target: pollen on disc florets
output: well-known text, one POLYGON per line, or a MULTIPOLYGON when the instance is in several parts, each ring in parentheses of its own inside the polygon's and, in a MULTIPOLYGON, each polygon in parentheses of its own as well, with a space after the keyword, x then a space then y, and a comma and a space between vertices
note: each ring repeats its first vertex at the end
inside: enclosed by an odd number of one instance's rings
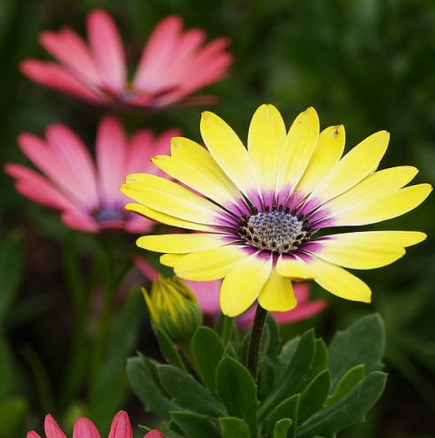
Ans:
POLYGON ((288 253, 298 248, 301 243, 308 240, 310 236, 310 231, 308 226, 306 220, 301 220, 292 214, 282 211, 273 210, 269 212, 262 212, 249 216, 242 216, 238 232, 239 236, 252 246, 261 250, 267 250, 278 253, 288 253))

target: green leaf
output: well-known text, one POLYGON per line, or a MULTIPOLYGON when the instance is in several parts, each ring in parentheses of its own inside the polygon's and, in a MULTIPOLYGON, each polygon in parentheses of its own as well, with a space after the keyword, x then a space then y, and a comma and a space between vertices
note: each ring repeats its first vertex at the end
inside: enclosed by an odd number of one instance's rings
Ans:
POLYGON ((332 390, 342 376, 351 368, 360 364, 364 364, 367 373, 382 368, 382 359, 385 347, 385 331, 384 324, 381 318, 378 314, 372 314, 358 320, 346 330, 337 332, 332 341, 329 348, 329 362, 332 378, 332 390))
POLYGON ((190 438, 220 438, 219 428, 216 420, 214 421, 209 417, 191 412, 186 412, 174 411, 176 412, 170 412, 171 421, 174 422, 178 429, 182 431, 183 435, 190 438))
POLYGON ((315 340, 315 355, 308 374, 307 376, 307 380, 310 381, 316 377, 320 373, 324 371, 329 369, 329 360, 328 349, 323 339, 319 338, 315 340))
POLYGON ((331 385, 331 378, 329 370, 325 370, 320 373, 310 382, 301 395, 300 404, 298 415, 298 423, 301 424, 318 411, 322 409, 327 398, 331 385))
POLYGON ((253 438, 249 430, 247 423, 243 420, 239 418, 231 417, 223 417, 219 418, 219 422, 221 430, 222 438, 253 438))
POLYGON ((169 420, 169 411, 173 411, 182 409, 169 400, 165 390, 161 387, 155 367, 148 359, 141 355, 127 359, 127 377, 131 387, 144 405, 146 411, 154 414, 166 420, 169 420))
POLYGON ((294 422, 290 419, 288 418, 284 418, 275 423, 273 438, 287 438, 288 434, 288 432, 293 423, 294 422))
POLYGON ((374 405, 381 395, 384 389, 386 381, 386 374, 379 371, 374 371, 358 384, 352 391, 342 398, 335 404, 319 412, 311 417, 297 429, 296 438, 310 438, 317 435, 325 436, 333 435, 343 429, 359 422, 364 421, 366 412, 374 405))
POLYGON ((266 421, 267 430, 270 431, 274 430, 276 423, 283 419, 292 419, 292 424, 287 432, 287 437, 290 438, 294 437, 295 429, 294 425, 297 423, 298 412, 300 403, 300 394, 296 394, 281 402, 279 405, 274 408, 268 417, 266 421))
POLYGON ((294 393, 303 392, 312 380, 316 378, 321 372, 328 370, 329 372, 328 361, 328 352, 327 347, 325 343, 322 339, 315 339, 315 352, 314 357, 308 370, 305 376, 297 383, 292 392, 294 393))
POLYGON ((179 368, 184 370, 186 369, 183 360, 177 350, 175 349, 173 341, 170 338, 165 331, 158 327, 154 327, 154 329, 161 353, 167 362, 179 368))
POLYGON ((275 364, 281 343, 279 335, 279 329, 277 324, 272 314, 269 312, 266 317, 263 335, 262 344, 261 346, 262 350, 262 355, 267 355, 275 364))
POLYGON ((224 315, 220 313, 217 319, 215 327, 215 332, 221 337, 224 347, 233 337, 237 333, 237 329, 234 318, 229 317, 224 315))
POLYGON ((13 360, 12 351, 8 342, 7 338, 0 329, 0 398, 6 397, 10 392, 15 382, 15 378, 14 373, 15 369, 13 360))
POLYGON ((274 384, 275 368, 275 364, 268 356, 264 355, 260 360, 259 371, 259 375, 258 400, 263 401, 269 395, 273 388, 274 384))
POLYGON ((286 398, 295 393, 295 389, 298 384, 305 376, 309 371, 315 355, 315 342, 313 330, 310 330, 304 334, 298 343, 296 350, 292 356, 291 360, 287 363, 287 368, 277 387, 263 403, 260 407, 259 412, 260 419, 267 415, 276 405, 286 398))
POLYGON ((199 375, 208 388, 214 393, 216 389, 216 377, 215 379, 217 365, 222 358, 224 353, 224 349, 222 341, 218 334, 209 328, 207 327, 201 326, 198 327, 193 335, 191 342, 191 352, 196 369, 199 375))
POLYGON ((293 357, 300 342, 301 338, 302 337, 298 336, 286 342, 282 348, 277 360, 276 373, 276 385, 279 385, 283 379, 286 375, 286 372, 293 357))
POLYGON ((107 413, 116 411, 123 402, 127 392, 127 386, 125 380, 125 364, 128 356, 132 354, 137 343, 139 332, 139 326, 144 316, 143 298, 137 290, 137 293, 131 293, 128 297, 123 306, 121 313, 112 321, 107 343, 104 353, 104 359, 101 364, 96 375, 92 380, 92 385, 90 389, 89 414, 97 424, 104 424, 107 417, 107 413))
POLYGON ((239 362, 231 357, 227 356, 222 359, 217 368, 216 377, 216 382, 217 392, 227 409, 229 415, 245 419, 253 436, 256 436, 257 422, 256 413, 257 415, 257 390, 256 385, 249 371, 239 362))
POLYGON ((22 266, 21 245, 21 236, 18 232, 13 232, 4 238, 0 246, 0 326, 4 323, 5 319, 18 286, 18 283, 21 277, 22 266))
POLYGON ((365 365, 361 364, 354 367, 347 371, 337 384, 334 393, 327 398, 326 406, 331 406, 352 390, 365 376, 365 365))
POLYGON ((17 396, 12 396, 1 401, 0 402, 0 435, 5 437, 10 434, 12 435, 13 430, 23 421, 23 417, 28 407, 27 401, 24 397, 16 395, 17 396))
POLYGON ((198 413, 207 414, 214 416, 220 416, 225 415, 225 409, 211 393, 195 379, 189 374, 171 365, 161 365, 157 367, 160 380, 163 385, 176 403, 184 408, 191 410, 198 413))

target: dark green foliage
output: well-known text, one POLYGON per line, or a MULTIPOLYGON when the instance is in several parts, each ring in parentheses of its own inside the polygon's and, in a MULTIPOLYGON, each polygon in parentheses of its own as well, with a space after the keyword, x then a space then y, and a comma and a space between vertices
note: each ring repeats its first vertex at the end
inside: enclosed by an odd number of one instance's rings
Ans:
MULTIPOLYGON (((192 354, 194 371, 203 380, 204 386, 184 367, 177 367, 170 365, 155 365, 143 357, 134 358, 129 360, 128 375, 132 386, 148 410, 167 420, 167 413, 160 415, 166 408, 169 412, 173 429, 181 436, 199 438, 202 429, 206 436, 216 437, 312 438, 317 436, 334 437, 336 433, 350 426, 364 421, 366 413, 375 403, 382 393, 385 385, 386 375, 380 371, 385 337, 382 321, 378 315, 372 315, 361 319, 334 337, 329 350, 321 338, 315 338, 313 330, 286 343, 279 352, 270 340, 279 338, 270 333, 265 338, 262 350, 262 362, 273 368, 271 375, 276 377, 263 383, 260 373, 259 388, 244 364, 236 358, 225 354, 221 337, 209 329, 201 327, 197 329, 190 347, 186 346, 186 353, 192 354), (354 345, 365 345, 370 344, 378 346, 366 354, 354 345), (262 390, 264 401, 257 396, 262 390), (343 366, 339 366, 338 358, 342 358, 343 366), (200 348, 204 348, 203 357, 200 348), (336 383, 332 386, 333 377, 336 383)), ((243 356, 243 347, 236 344, 232 349, 243 356)))

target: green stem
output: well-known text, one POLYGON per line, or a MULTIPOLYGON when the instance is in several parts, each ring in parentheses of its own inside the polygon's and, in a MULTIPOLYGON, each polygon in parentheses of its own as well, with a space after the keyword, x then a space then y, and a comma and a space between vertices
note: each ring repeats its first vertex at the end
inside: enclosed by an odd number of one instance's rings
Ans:
POLYGON ((223 342, 223 345, 226 346, 231 338, 234 328, 234 322, 233 318, 227 316, 223 316, 222 331, 221 337, 223 342))
POLYGON ((258 370, 258 365, 260 349, 263 331, 266 318, 267 314, 267 310, 263 309, 258 303, 253 323, 251 330, 250 338, 249 342, 247 367, 254 379, 257 380, 258 370))

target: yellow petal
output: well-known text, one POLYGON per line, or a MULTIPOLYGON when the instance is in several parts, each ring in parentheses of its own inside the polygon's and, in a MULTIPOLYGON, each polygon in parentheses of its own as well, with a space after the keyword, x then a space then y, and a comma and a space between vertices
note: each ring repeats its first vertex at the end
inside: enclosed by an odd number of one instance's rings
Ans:
POLYGON ((312 193, 310 198, 321 198, 324 202, 340 194, 354 186, 364 178, 376 170, 387 149, 389 140, 389 133, 386 131, 379 131, 364 140, 346 154, 330 171, 318 184, 317 188, 312 193))
POLYGON ((274 270, 272 270, 269 277, 258 298, 259 304, 265 309, 269 311, 280 311, 282 312, 291 310, 296 307, 297 301, 295 297, 292 284, 290 280, 281 276, 274 270))
POLYGON ((280 255, 277 261, 276 268, 277 273, 282 277, 286 277, 292 279, 313 279, 314 275, 309 265, 297 256, 292 257, 280 255))
POLYGON ((239 189, 243 193, 247 196, 254 191, 259 192, 256 172, 248 152, 239 138, 236 134, 223 120, 213 113, 205 111, 202 115, 200 126, 201 135, 211 155, 224 172, 234 183, 239 189))
POLYGON ((214 231, 214 227, 187 221, 171 216, 165 214, 151 209, 141 204, 130 203, 125 206, 126 211, 134 212, 160 223, 181 228, 198 231, 214 231))
POLYGON ((220 204, 230 201, 237 201, 241 198, 241 194, 234 184, 224 173, 205 148, 194 142, 185 138, 177 137, 171 140, 171 145, 172 157, 162 155, 153 158, 153 163, 170 176, 182 182, 212 200, 220 204))
POLYGON ((222 235, 201 233, 193 233, 189 234, 176 234, 154 235, 148 235, 140 237, 136 242, 137 246, 147 250, 165 253, 188 253, 218 247, 230 243, 229 239, 224 239, 222 235))
POLYGON ((324 204, 323 207, 330 211, 332 216, 341 214, 348 210, 353 210, 368 202, 372 202, 375 199, 392 193, 403 187, 411 181, 419 171, 415 167, 409 166, 398 166, 391 168, 384 169, 370 175, 351 189, 324 204))
POLYGON ((374 223, 393 218, 401 215, 415 208, 425 200, 432 190, 432 187, 428 184, 417 185, 406 187, 391 194, 367 202, 357 208, 338 214, 334 221, 334 226, 346 225, 362 225, 374 223))
POLYGON ((276 172, 278 160, 283 146, 286 135, 286 127, 281 115, 277 109, 272 105, 264 105, 260 106, 253 115, 249 130, 248 139, 248 150, 256 169, 260 184, 263 189, 274 191, 275 189, 276 172))
POLYGON ((265 259, 254 254, 242 259, 225 277, 221 286, 220 299, 220 306, 223 313, 228 316, 234 317, 242 313, 250 307, 260 293, 270 274, 272 265, 272 257, 265 259))
POLYGON ((316 252, 316 256, 334 264, 353 269, 372 269, 381 267, 392 263, 405 254, 404 248, 418 243, 425 239, 426 235, 420 232, 406 231, 370 231, 368 232, 361 232, 337 234, 319 242, 320 247, 316 252))
POLYGON ((332 126, 325 129, 320 133, 318 143, 307 168, 301 180, 298 185, 297 190, 305 195, 309 194, 317 186, 319 182, 341 158, 344 149, 345 141, 345 131, 344 126, 340 125, 341 126, 332 126))
POLYGON ((219 208, 208 200, 193 193, 180 185, 166 179, 150 174, 133 174, 128 176, 125 184, 121 187, 121 191, 127 196, 139 203, 170 216, 173 216, 187 221, 210 225, 214 223, 216 218, 220 212, 219 208))
POLYGON ((182 261, 181 260, 188 254, 163 254, 160 258, 159 260, 162 265, 168 266, 173 268, 178 264, 182 261))
POLYGON ((369 302, 371 301, 371 292, 369 286, 360 279, 344 269, 338 266, 321 260, 315 257, 310 262, 310 267, 312 268, 315 275, 314 281, 318 283, 322 287, 331 293, 342 298, 354 301, 369 302))
POLYGON ((187 280, 200 281, 209 281, 223 278, 238 262, 246 257, 246 253, 242 251, 240 247, 233 245, 228 245, 221 247, 208 249, 185 255, 180 260, 174 267, 174 271, 179 277, 187 280))
POLYGON ((318 116, 314 108, 310 107, 305 111, 298 115, 290 128, 285 140, 281 155, 279 159, 276 187, 277 192, 286 187, 294 189, 305 171, 316 147, 319 135, 319 121, 318 116))

